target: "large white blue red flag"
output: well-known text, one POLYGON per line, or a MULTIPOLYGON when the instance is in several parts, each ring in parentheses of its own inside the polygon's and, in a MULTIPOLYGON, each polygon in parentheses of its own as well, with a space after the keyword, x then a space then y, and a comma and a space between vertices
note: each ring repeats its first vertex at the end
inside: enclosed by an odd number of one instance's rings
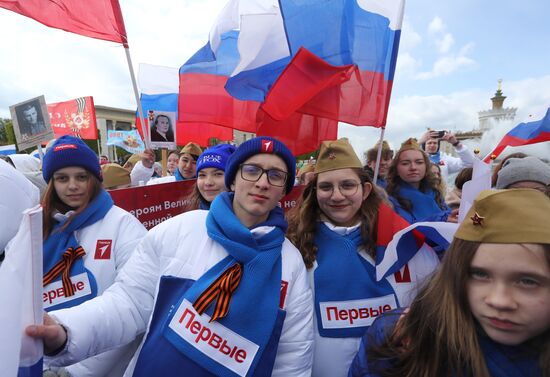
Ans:
POLYGON ((357 125, 384 126, 392 87, 404 5, 404 0, 333 0, 320 2, 313 0, 230 0, 222 11, 211 30, 208 43, 180 68, 180 118, 196 121, 201 120, 247 131, 267 130, 277 137, 290 140, 297 135, 287 135, 288 130, 308 124, 318 131, 321 139, 314 141, 315 148, 323 137, 336 137, 337 122, 342 121, 357 125))
POLYGON ((41 206, 24 211, 19 231, 6 247, 6 257, 0 268, 0 323, 0 357, 1 375, 8 377, 37 377, 42 376, 42 361, 43 351, 42 342, 24 335, 26 326, 42 324, 43 313, 42 302, 42 213, 41 206))
POLYGON ((241 16, 239 43, 240 62, 231 75, 226 87, 231 94, 240 99, 264 101, 263 108, 274 119, 284 119, 293 111, 334 119, 357 125, 384 126, 394 75, 404 7, 404 0, 331 0, 327 1, 307 0, 279 0, 253 4, 239 9, 241 16))

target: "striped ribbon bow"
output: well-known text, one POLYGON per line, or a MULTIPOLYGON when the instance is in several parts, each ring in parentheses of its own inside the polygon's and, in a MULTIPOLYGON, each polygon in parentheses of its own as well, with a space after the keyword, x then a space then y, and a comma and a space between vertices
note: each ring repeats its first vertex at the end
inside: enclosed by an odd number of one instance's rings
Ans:
POLYGON ((237 263, 222 273, 194 302, 193 306, 200 316, 201 316, 216 299, 216 306, 210 321, 211 322, 224 317, 228 314, 230 301, 241 280, 242 274, 242 265, 237 263))
POLYGON ((60 274, 62 274, 62 283, 64 291, 65 297, 69 297, 75 295, 75 290, 70 279, 70 270, 73 263, 77 258, 83 257, 86 253, 82 247, 78 246, 77 248, 70 247, 63 253, 61 261, 56 264, 44 275, 43 280, 43 287, 47 286, 50 283, 60 274))

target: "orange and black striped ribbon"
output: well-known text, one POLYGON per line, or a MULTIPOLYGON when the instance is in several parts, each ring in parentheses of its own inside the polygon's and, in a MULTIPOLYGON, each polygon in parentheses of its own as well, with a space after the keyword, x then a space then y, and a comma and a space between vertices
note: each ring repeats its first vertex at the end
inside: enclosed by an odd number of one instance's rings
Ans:
POLYGON ((213 302, 216 301, 216 305, 210 321, 211 322, 224 317, 228 314, 230 301, 241 280, 242 274, 242 267, 240 263, 237 263, 222 273, 194 302, 193 306, 200 316, 202 315, 213 302))
POLYGON ((84 250, 80 245, 76 248, 70 247, 63 253, 61 261, 60 261, 49 270, 43 277, 43 287, 47 286, 50 283, 59 275, 62 274, 62 283, 64 291, 65 297, 69 297, 75 294, 74 288, 70 279, 70 270, 73 263, 78 258, 82 257, 86 254, 84 250))

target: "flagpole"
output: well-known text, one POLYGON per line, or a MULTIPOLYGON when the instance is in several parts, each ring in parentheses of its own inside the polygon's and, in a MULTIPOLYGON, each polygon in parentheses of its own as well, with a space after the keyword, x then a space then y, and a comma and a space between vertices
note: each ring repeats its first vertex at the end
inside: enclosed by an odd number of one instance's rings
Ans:
POLYGON ((385 127, 381 127, 381 130, 380 139, 378 143, 378 148, 376 162, 374 173, 373 182, 376 185, 378 177, 380 163, 384 137, 385 131, 385 127))
POLYGON ((138 108, 139 120, 140 118, 142 132, 144 137, 144 140, 146 148, 151 148, 150 143, 150 135, 146 129, 146 125, 144 121, 144 115, 140 99, 132 63, 128 47, 124 47, 125 51, 127 60, 132 82, 135 97, 138 108))

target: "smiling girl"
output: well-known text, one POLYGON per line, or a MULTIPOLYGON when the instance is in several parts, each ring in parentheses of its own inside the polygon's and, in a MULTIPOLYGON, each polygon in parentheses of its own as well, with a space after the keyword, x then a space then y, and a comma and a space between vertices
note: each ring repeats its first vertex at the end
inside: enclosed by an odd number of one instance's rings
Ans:
POLYGON ((380 228, 391 237, 393 226, 401 222, 403 229, 408 224, 396 215, 382 200, 349 142, 345 139, 325 141, 321 146, 315 170, 316 175, 304 190, 301 203, 290 216, 288 237, 300 251, 308 270, 310 285, 314 294, 315 322, 315 343, 312 375, 318 377, 346 377, 351 362, 358 349, 362 335, 381 311, 408 305, 410 301, 409 293, 415 291, 417 283, 431 273, 439 263, 437 255, 431 250, 421 253, 410 252, 410 260, 402 262, 407 266, 378 280, 376 274, 377 264, 384 254, 383 248, 376 247, 383 244, 380 228), (408 279, 397 279, 406 268, 408 279))
POLYGON ((196 169, 197 180, 192 193, 190 209, 209 209, 212 202, 218 194, 227 191, 224 180, 227 161, 236 148, 232 145, 226 144, 220 144, 207 149, 201 154, 197 160, 196 169))

